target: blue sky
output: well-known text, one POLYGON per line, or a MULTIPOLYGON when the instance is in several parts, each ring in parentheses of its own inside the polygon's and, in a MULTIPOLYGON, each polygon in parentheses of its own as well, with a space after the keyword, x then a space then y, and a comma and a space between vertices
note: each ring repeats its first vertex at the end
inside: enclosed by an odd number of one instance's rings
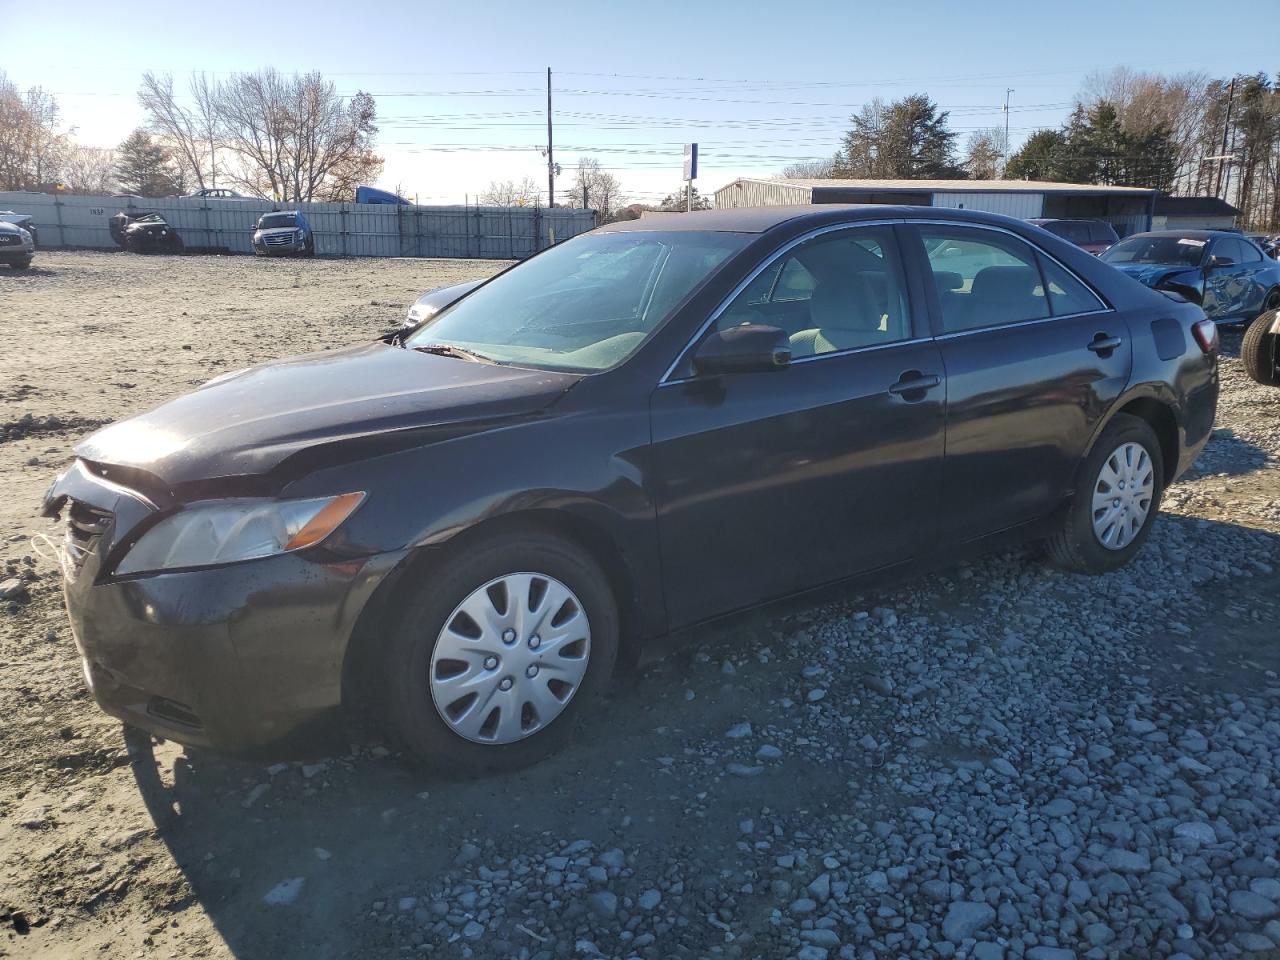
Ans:
POLYGON ((296 0, 286 4, 174 0, 166 3, 0 0, 4 39, 0 67, 20 86, 40 85, 55 92, 80 141, 112 146, 143 120, 134 95, 143 70, 170 71, 182 81, 192 69, 223 73, 272 65, 284 71, 321 70, 345 93, 364 88, 377 96, 386 169, 382 182, 428 202, 460 202, 496 179, 545 178, 545 68, 552 67, 558 160, 566 169, 588 154, 614 173, 634 200, 655 200, 679 186, 682 142, 697 139, 703 152, 699 187, 708 193, 739 175, 774 175, 791 159, 830 155, 850 114, 869 99, 926 92, 951 113, 951 126, 964 137, 973 128, 1002 124, 1005 87, 1012 87, 1011 138, 1015 144, 1034 128, 1060 124, 1087 73, 1120 65, 1169 73, 1195 70, 1218 76, 1280 68, 1275 40, 1276 0, 1237 0, 1219 25, 1204 2, 921 2, 810 2, 806 3, 648 2, 457 3, 296 0))

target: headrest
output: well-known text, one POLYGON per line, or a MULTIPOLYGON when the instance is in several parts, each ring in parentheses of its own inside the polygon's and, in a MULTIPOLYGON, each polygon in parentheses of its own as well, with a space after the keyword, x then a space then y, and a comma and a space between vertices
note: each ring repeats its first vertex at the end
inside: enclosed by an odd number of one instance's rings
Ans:
POLYGON ((1020 301, 1036 297, 1036 288, 1040 286, 1041 280, 1037 270, 1026 266, 991 266, 980 270, 974 278, 971 289, 971 294, 975 299, 982 298, 989 302, 999 302, 1020 301))
POLYGON ((935 285, 940 293, 951 291, 959 289, 963 286, 963 278, 961 274, 956 272, 934 271, 933 276, 935 285))
POLYGON ((815 289, 809 303, 810 323, 814 329, 879 330, 882 320, 882 314, 870 280, 865 274, 855 273, 823 280, 815 289))

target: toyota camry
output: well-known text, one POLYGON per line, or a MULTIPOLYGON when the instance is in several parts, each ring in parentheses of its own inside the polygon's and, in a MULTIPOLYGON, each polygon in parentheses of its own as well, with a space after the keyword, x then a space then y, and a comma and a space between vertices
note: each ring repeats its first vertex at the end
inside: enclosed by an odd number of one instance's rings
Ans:
POLYGON ((1075 574, 1107 574, 1133 558, 1156 521, 1162 491, 1194 462, 1212 432, 1218 392, 1217 330, 1195 303, 1134 282, 1080 249, 1021 221, 970 211, 886 206, 765 208, 662 215, 607 226, 555 246, 476 287, 411 330, 371 343, 277 361, 218 377, 189 394, 91 435, 45 497, 44 514, 62 519, 66 602, 89 688, 103 709, 131 724, 188 744, 235 750, 271 743, 345 704, 376 705, 392 733, 421 757, 453 771, 511 768, 540 758, 571 734, 613 674, 646 640, 819 586, 919 568, 1015 540, 1043 540, 1049 559, 1075 574))

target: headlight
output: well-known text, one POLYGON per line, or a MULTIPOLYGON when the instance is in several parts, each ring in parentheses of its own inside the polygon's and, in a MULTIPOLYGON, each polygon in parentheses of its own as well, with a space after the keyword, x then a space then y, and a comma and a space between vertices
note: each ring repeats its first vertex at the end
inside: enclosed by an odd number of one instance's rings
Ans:
POLYGON ((116 570, 119 575, 166 569, 204 566, 265 557, 300 549, 320 542, 337 528, 359 505, 366 496, 362 491, 332 497, 300 500, 267 500, 223 501, 197 505, 165 519, 147 531, 125 556, 116 570))

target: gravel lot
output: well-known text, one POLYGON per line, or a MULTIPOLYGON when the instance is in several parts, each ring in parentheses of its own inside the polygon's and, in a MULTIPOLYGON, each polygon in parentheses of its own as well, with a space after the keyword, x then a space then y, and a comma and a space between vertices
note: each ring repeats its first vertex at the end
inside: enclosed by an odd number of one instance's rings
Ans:
POLYGON ((93 253, 45 253, 27 275, 0 273, 0 478, 0 576, 24 580, 0 608, 0 902, 0 956, 338 958, 353 957, 887 957, 1060 958, 1277 956, 1280 950, 1280 393, 1245 381, 1228 334, 1218 432, 1195 471, 1170 491, 1148 545, 1130 569, 1096 580, 1063 575, 1029 553, 992 556, 913 581, 786 606, 674 640, 669 656, 622 680, 580 744, 523 774, 468 783, 427 778, 362 728, 341 729, 303 761, 247 763, 126 734, 88 700, 61 610, 55 566, 30 547, 39 495, 85 431, 166 399, 219 372, 271 357, 366 339, 392 324, 421 289, 490 272, 496 263, 397 260, 288 263, 224 257, 153 258, 93 253))

